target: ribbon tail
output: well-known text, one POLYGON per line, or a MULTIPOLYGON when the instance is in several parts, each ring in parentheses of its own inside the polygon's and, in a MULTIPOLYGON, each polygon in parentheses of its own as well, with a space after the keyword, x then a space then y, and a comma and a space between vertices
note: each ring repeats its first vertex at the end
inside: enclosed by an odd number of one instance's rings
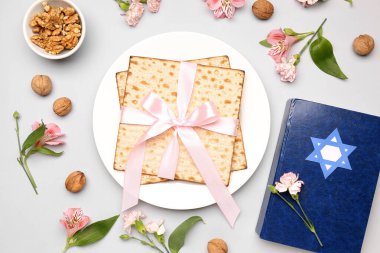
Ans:
POLYGON ((198 169, 210 192, 213 197, 224 215, 228 221, 231 227, 233 227, 238 216, 240 212, 240 209, 232 197, 227 188, 223 183, 212 160, 202 142, 196 132, 190 127, 182 127, 178 129, 178 134, 198 169))
POLYGON ((127 210, 137 205, 138 204, 140 188, 141 179, 143 163, 144 159, 145 147, 145 142, 144 142, 137 145, 131 152, 128 157, 127 162, 126 169, 124 175, 124 183, 122 201, 122 212, 127 210))
POLYGON ((173 136, 168 145, 162 158, 158 175, 158 177, 167 179, 174 180, 179 156, 179 144, 177 136, 177 130, 175 130, 173 134, 173 136))

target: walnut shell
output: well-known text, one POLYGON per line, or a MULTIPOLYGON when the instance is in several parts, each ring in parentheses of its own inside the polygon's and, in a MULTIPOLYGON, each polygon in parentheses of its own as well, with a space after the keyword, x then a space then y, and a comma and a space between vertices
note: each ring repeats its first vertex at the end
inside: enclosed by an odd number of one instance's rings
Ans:
POLYGON ((44 75, 38 75, 34 76, 31 82, 31 86, 33 91, 37 94, 41 96, 46 96, 50 94, 52 90, 52 84, 51 80, 48 76, 44 75))
POLYGON ((369 54, 373 51, 375 44, 374 39, 369 35, 364 34, 366 35, 361 35, 356 38, 355 39, 353 43, 353 48, 354 50, 358 55, 365 56, 369 54))
POLYGON ((59 116, 64 116, 68 114, 72 109, 72 103, 70 99, 66 97, 63 97, 59 98, 54 102, 53 107, 54 112, 59 116))
POLYGON ((67 190, 71 192, 76 193, 82 190, 86 183, 86 177, 84 173, 80 171, 74 171, 68 176, 65 182, 65 186, 67 190))
POLYGON ((268 20, 273 15, 274 11, 274 7, 272 3, 266 0, 258 0, 254 2, 252 6, 252 11, 255 17, 262 20, 268 20))
POLYGON ((228 247, 225 241, 221 239, 217 239, 217 238, 209 241, 207 246, 208 252, 209 253, 227 253, 228 251, 228 247))

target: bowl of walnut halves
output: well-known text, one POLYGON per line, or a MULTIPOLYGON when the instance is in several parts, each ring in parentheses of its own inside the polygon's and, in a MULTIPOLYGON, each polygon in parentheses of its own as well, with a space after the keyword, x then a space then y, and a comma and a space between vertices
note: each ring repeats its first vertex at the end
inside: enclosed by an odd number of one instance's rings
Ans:
POLYGON ((31 5, 25 15, 23 25, 23 31, 25 39, 30 48, 37 54, 45 58, 55 60, 65 58, 75 53, 81 45, 85 36, 85 21, 81 12, 75 4, 68 0, 40 0, 31 5))

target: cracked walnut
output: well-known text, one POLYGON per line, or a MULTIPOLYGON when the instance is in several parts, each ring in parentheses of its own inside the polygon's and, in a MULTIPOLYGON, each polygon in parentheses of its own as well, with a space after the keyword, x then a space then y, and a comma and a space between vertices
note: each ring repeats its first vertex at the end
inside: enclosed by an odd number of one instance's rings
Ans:
POLYGON ((69 50, 74 48, 78 43, 81 36, 82 29, 80 17, 73 7, 58 7, 49 5, 46 1, 42 3, 43 8, 43 12, 34 15, 29 24, 35 34, 31 37, 31 41, 38 46, 44 49, 47 53, 56 55, 67 49, 69 50))

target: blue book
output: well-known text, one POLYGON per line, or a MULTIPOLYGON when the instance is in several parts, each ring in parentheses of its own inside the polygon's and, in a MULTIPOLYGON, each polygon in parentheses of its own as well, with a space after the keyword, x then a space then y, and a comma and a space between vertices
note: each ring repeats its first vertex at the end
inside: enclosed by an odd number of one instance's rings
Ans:
MULTIPOLYGON (((313 233, 311 233, 294 211, 289 208, 279 197, 267 190, 264 198, 256 231, 262 239, 315 252, 328 253, 360 253, 378 179, 380 166, 380 117, 365 114, 308 101, 297 99, 292 99, 288 101, 269 179, 268 185, 274 185, 285 172, 293 172, 299 175, 299 179, 305 182, 298 197, 307 215, 313 223, 324 246, 320 246, 313 233)), ((296 206, 298 206, 288 193, 281 193, 284 197, 296 206)))

